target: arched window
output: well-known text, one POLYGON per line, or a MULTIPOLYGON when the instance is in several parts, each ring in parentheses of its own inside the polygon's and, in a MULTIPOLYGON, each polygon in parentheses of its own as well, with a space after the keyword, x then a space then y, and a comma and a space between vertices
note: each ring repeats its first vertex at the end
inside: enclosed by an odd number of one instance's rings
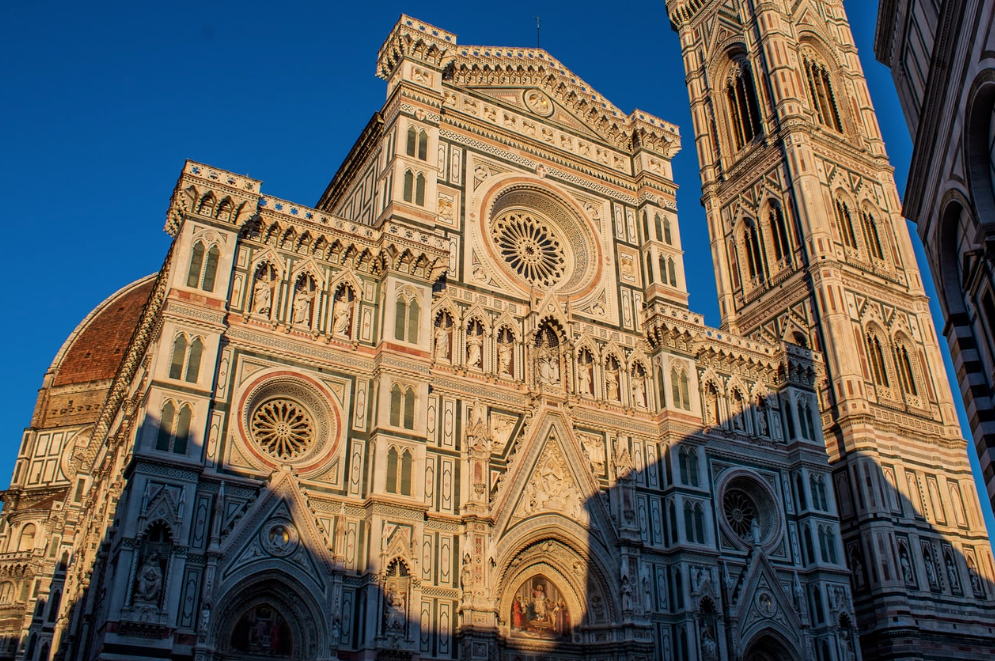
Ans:
POLYGON ((663 223, 664 231, 664 240, 668 245, 672 245, 672 239, 671 224, 669 219, 664 219, 663 223))
POLYGON ((841 199, 837 199, 835 203, 836 213, 841 235, 846 246, 855 250, 857 249, 857 242, 851 214, 849 207, 846 202, 841 199))
POLYGON ((689 484, 689 468, 688 449, 683 447, 678 451, 679 463, 679 474, 681 483, 686 485, 689 484))
POLYGON ((735 150, 741 149, 763 132, 761 124, 756 92, 749 66, 745 59, 741 58, 732 65, 726 83, 726 97, 735 150))
POLYGON ((205 291, 212 292, 214 288, 218 264, 220 256, 220 250, 216 245, 212 245, 206 253, 207 260, 205 264, 205 246, 201 241, 197 241, 193 247, 186 285, 190 287, 198 287, 205 291))
POLYGON ((821 63, 806 55, 804 59, 804 63, 810 97, 819 123, 838 132, 842 133, 842 127, 828 69, 821 63))
POLYGON ((810 528, 806 525, 803 529, 803 544, 805 548, 806 560, 807 564, 811 564, 815 562, 815 557, 813 543, 810 528))
POLYGON ((418 339, 420 318, 420 307, 417 300, 414 296, 401 295, 397 298, 395 306, 395 328, 394 335, 395 339, 412 343, 417 343, 418 339))
POLYGON ((185 335, 181 334, 174 339, 173 353, 170 366, 169 377, 175 379, 180 379, 182 375, 186 357, 187 339, 185 335))
POLYGON ((414 201, 416 205, 423 206, 425 202, 425 192, 426 180, 423 174, 419 172, 416 179, 415 192, 415 199, 414 201))
POLYGON ((36 530, 36 525, 29 523, 22 527, 17 548, 18 552, 30 551, 34 549, 36 530))
POLYGON ((868 356, 871 367, 874 382, 879 385, 886 387, 890 387, 890 383, 888 377, 884 359, 884 353, 882 345, 879 338, 875 333, 867 332, 866 337, 868 352, 868 356))
POLYGON ((408 388, 404 394, 404 400, 403 404, 404 408, 403 415, 403 427, 410 430, 414 429, 415 405, 416 400, 414 391, 412 388, 408 388))
POLYGON ((675 505, 673 501, 671 501, 668 508, 670 528, 670 544, 676 544, 679 542, 678 535, 678 524, 675 505))
POLYGON ((798 501, 798 506, 800 510, 806 509, 806 500, 803 480, 801 475, 796 475, 795 481, 796 491, 796 497, 798 501))
POLYGON ((418 137, 418 153, 417 157, 421 160, 427 160, 428 137, 425 130, 420 130, 418 137))
POLYGON ((812 585, 810 591, 810 598, 813 621, 821 625, 825 621, 824 608, 822 601, 820 588, 816 585, 812 585))
POLYGON ((677 367, 672 367, 671 372, 671 381, 672 397, 673 407, 685 410, 690 410, 691 406, 690 402, 689 381, 688 376, 686 371, 677 367))
POLYGON ((202 341, 198 337, 191 343, 184 380, 191 383, 196 383, 198 379, 200 363, 203 349, 202 341))
POLYGON ((406 138, 406 154, 409 156, 415 156, 416 152, 417 132, 414 126, 410 126, 407 131, 406 138))
POLYGON ((389 423, 391 426, 398 427, 400 426, 400 422, 402 399, 402 392, 400 386, 396 384, 394 384, 391 389, 389 416, 389 423))
POLYGON ((397 493, 398 453, 396 447, 390 447, 387 452, 386 469, 386 479, 385 490, 389 493, 397 493))
POLYGON ((664 240, 664 234, 662 220, 660 214, 655 214, 654 219, 656 235, 656 240, 660 241, 664 240))
POLYGON ((903 344, 896 344, 895 353, 898 374, 901 387, 904 392, 912 396, 918 396, 915 378, 911 360, 907 347, 903 344))
POLYGON ((861 213, 861 219, 866 242, 870 255, 879 260, 884 260, 884 255, 876 222, 873 216, 869 211, 863 210, 861 213))
POLYGON ((644 210, 642 214, 644 240, 647 241, 651 239, 649 225, 649 219, 647 211, 644 210))
POLYGON ((695 534, 695 541, 701 544, 705 544, 704 519, 704 509, 701 503, 696 503, 693 508, 693 514, 695 534))
POLYGON ((798 405, 799 419, 802 437, 808 440, 815 440, 816 436, 814 426, 814 418, 811 405, 807 400, 802 400, 798 405))
POLYGON ((400 477, 400 491, 402 495, 412 495, 411 485, 412 465, 413 461, 411 452, 405 448, 401 458, 400 477))
MULTIPOLYGON (((51 595, 49 601, 49 605, 48 622, 55 622, 58 612, 61 599, 61 593, 59 590, 55 590, 51 595)), ((47 658, 45 655, 42 655, 43 660, 47 658)))
POLYGON ((673 258, 668 258, 668 273, 669 277, 670 285, 675 287, 678 286, 676 274, 676 266, 675 262, 673 258))
POLYGON ((693 515, 693 508, 691 502, 685 502, 683 509, 685 529, 685 537, 687 542, 696 542, 693 515))
POLYGON ((782 408, 782 412, 784 417, 785 426, 789 440, 795 438, 795 432, 794 419, 791 404, 789 400, 784 400, 782 408))
POLYGON ((6 605, 12 603, 13 599, 14 585, 10 580, 0 584, 0 605, 6 605))
POLYGON ((172 401, 167 401, 161 411, 156 447, 158 450, 182 454, 186 454, 192 416, 192 411, 189 405, 183 403, 178 412, 172 401))
POLYGON ((697 452, 695 448, 689 448, 687 453, 688 461, 688 467, 689 479, 688 484, 695 487, 699 486, 699 479, 698 456, 697 452))
POLYGON ((405 170, 403 181, 403 200, 407 202, 412 202, 413 198, 414 180, 414 175, 411 170, 405 170))
POLYGON ((747 255, 747 260, 749 275, 752 280, 762 282, 766 280, 766 268, 763 259, 763 254, 761 248, 761 242, 758 229, 752 219, 747 219, 744 226, 744 245, 747 255))
POLYGON ((775 259, 778 262, 790 262, 791 247, 790 243, 783 211, 779 205, 772 205, 769 214, 769 221, 773 243, 775 259))
POLYGON ((659 265, 660 279, 663 284, 668 284, 667 264, 667 260, 665 256, 661 255, 659 258, 659 265))

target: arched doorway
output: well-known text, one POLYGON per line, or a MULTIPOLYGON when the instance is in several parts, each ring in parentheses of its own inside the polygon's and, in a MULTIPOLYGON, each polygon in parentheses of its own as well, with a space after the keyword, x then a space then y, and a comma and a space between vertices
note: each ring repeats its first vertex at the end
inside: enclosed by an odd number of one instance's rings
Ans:
POLYGON ((772 632, 766 632, 759 635, 748 647, 743 657, 745 661, 797 661, 797 656, 791 651, 789 646, 777 635, 772 632))

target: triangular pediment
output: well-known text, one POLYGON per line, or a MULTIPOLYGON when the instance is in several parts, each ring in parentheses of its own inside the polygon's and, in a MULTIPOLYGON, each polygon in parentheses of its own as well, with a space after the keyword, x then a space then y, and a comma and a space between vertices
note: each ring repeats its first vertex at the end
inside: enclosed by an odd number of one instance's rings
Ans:
POLYGON ((248 509, 222 544, 221 584, 234 583, 246 575, 268 569, 280 569, 292 572, 296 577, 309 579, 313 589, 322 594, 327 593, 328 585, 327 579, 331 566, 331 558, 328 551, 326 534, 318 528, 306 497, 289 470, 283 470, 275 475, 265 490, 248 509))
POLYGON ((749 564, 735 592, 736 605, 734 609, 740 625, 740 638, 747 641, 754 631, 769 627, 778 629, 791 640, 797 642, 797 632, 801 630, 801 620, 789 595, 782 586, 772 566, 764 553, 755 548, 749 557, 749 564))
POLYGON ((517 454, 517 459, 509 468, 509 476, 495 502, 494 511, 500 513, 495 525, 503 537, 518 526, 546 516, 557 517, 566 525, 580 527, 589 537, 609 546, 613 543, 614 525, 600 496, 600 488, 591 471, 590 461, 584 457, 580 442, 573 434, 569 420, 559 411, 549 411, 539 417, 517 454))

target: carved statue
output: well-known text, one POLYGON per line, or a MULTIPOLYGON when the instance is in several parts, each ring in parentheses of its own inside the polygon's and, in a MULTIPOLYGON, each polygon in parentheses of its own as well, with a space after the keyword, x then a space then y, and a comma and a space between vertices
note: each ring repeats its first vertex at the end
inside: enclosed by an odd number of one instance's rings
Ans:
POLYGON ((618 369, 615 367, 609 367, 605 373, 605 378, 607 399, 617 401, 619 397, 619 378, 618 369))
POLYGON ((450 354, 450 338, 449 329, 444 326, 441 322, 435 331, 435 359, 438 361, 448 361, 450 354))
POLYGON ((462 562, 460 577, 461 586, 464 592, 469 592, 472 590, 473 582, 473 574, 472 559, 469 553, 465 553, 462 562))
POLYGON ((559 383, 559 366, 558 353, 555 347, 542 342, 538 348, 537 356, 538 378, 539 381, 546 384, 554 385, 559 383))
POLYGON ((717 420, 716 415, 717 398, 711 389, 706 389, 704 400, 704 423, 707 425, 715 425, 717 420))
POLYGON ((768 428, 767 411, 766 407, 758 406, 756 411, 757 433, 761 436, 768 436, 768 428))
POLYGON ((297 324, 307 324, 309 320, 311 305, 314 295, 305 288, 300 288, 297 293, 294 303, 294 315, 293 322, 297 324))
POLYGON ((709 661, 717 658, 718 652, 717 641, 716 643, 714 630, 711 624, 707 624, 704 629, 701 636, 701 647, 703 660, 709 661))
POLYGON ((269 280, 266 275, 260 274, 255 282, 253 292, 253 311, 260 314, 267 314, 270 312, 271 300, 271 289, 269 280))
POLYGON ((914 583, 914 576, 909 555, 904 546, 899 546, 899 554, 904 580, 908 583, 914 583))
POLYGON ((146 560, 138 572, 135 595, 138 600, 149 602, 157 602, 159 598, 162 585, 162 572, 159 566, 159 558, 157 553, 152 553, 146 560))
POLYGON ((483 337, 479 334, 471 333, 467 335, 467 367, 481 368, 483 337))
POLYGON ((592 394, 591 388, 592 384, 591 363, 581 363, 578 370, 579 392, 586 395, 592 394))
POLYGON ((513 354, 513 348, 512 344, 509 340, 508 342, 499 342, 497 347, 498 353, 499 374, 503 376, 513 376, 512 368, 513 354))
POLYGON ((406 601, 404 595, 393 589, 386 595, 386 609, 387 612, 386 629, 400 630, 404 628, 406 616, 406 601))
POLYGON ((638 370, 633 374, 632 381, 633 403, 639 406, 646 407, 645 376, 638 370))
POLYGON ((333 317, 333 334, 347 337, 351 337, 351 325, 354 301, 347 299, 347 295, 343 292, 342 297, 336 302, 333 317))

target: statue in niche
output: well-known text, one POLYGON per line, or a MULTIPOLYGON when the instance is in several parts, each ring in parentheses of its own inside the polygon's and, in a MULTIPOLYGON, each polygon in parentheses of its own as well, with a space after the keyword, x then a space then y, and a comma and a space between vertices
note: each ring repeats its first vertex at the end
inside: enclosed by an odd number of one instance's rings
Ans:
POLYGON ((984 598, 985 593, 982 581, 976 569, 975 564, 973 559, 969 557, 967 560, 967 566, 970 583, 973 591, 976 598, 984 598))
POLYGON ((915 583, 914 575, 908 550, 904 543, 899 542, 899 557, 903 575, 905 582, 911 584, 915 583))
POLYGON ((461 586, 464 592, 469 592, 472 590, 473 582, 473 575, 472 558, 468 552, 463 555, 460 577, 461 586))
POLYGON ((555 385, 560 382, 559 365, 559 346, 558 339, 552 329, 545 327, 537 337, 537 373, 539 382, 551 385, 555 385))
POLYGON ((718 658, 718 648, 715 636, 714 628, 711 624, 707 624, 704 629, 701 636, 701 647, 703 660, 709 661, 718 658))
POLYGON ((406 600, 403 594, 395 589, 391 589, 387 594, 385 600, 386 629, 391 630, 403 630, 405 625, 406 615, 406 600))
POLYGON ((334 335, 343 336, 351 339, 352 322, 354 306, 355 302, 353 298, 351 290, 344 288, 340 290, 335 302, 333 312, 333 326, 332 330, 334 335))
POLYGON ((649 564, 643 563, 641 567, 641 578, 640 576, 641 586, 644 597, 644 607, 646 611, 652 611, 654 608, 652 586, 649 564))
POLYGON ((269 314, 271 309, 272 287, 272 267, 267 264, 262 266, 257 273, 255 282, 253 288, 253 300, 252 311, 259 314, 269 314))
POLYGON ((646 378, 642 367, 638 365, 633 369, 632 380, 633 403, 638 406, 642 407, 646 407, 646 388, 645 384, 646 378))
POLYGON ((928 548, 924 547, 923 552, 923 559, 928 581, 931 587, 938 588, 939 586, 937 573, 934 561, 931 553, 928 548))
POLYGON ((948 551, 944 556, 946 569, 952 590, 960 591, 960 583, 955 564, 951 555, 948 551))
POLYGON ((731 399, 731 416, 733 428, 737 431, 744 431, 744 422, 743 415, 744 409, 742 395, 737 391, 733 389, 731 399))
POLYGON ((589 395, 593 394, 592 390, 593 382, 593 361, 588 351, 585 350, 581 352, 578 362, 578 385, 579 393, 585 395, 589 395))
POLYGON ((756 419, 757 435, 767 437, 769 432, 767 413, 767 409, 764 398, 758 398, 756 409, 756 419))
POLYGON ((451 332, 452 324, 447 314, 444 313, 439 316, 434 335, 435 341, 435 361, 449 361, 451 353, 451 332))
POLYGON ((605 376, 606 394, 607 399, 614 401, 618 401, 619 397, 619 372, 618 365, 614 358, 610 357, 606 364, 605 376))
POLYGON ((483 329, 479 321, 474 320, 470 322, 467 331, 467 336, 466 340, 467 346, 467 367, 478 369, 482 368, 483 329))
POLYGON ((514 377, 513 360, 514 353, 513 348, 513 333, 507 328, 502 328, 498 334, 497 350, 498 364, 498 372, 500 376, 510 377, 514 377))
POLYGON ((704 404, 704 409, 703 416, 705 425, 709 426, 713 426, 717 424, 718 395, 713 384, 708 384, 705 389, 704 404))
POLYGON ((136 599, 146 602, 158 602, 162 586, 162 571, 159 565, 159 558, 158 554, 153 552, 145 561, 139 570, 137 576, 135 595, 136 599))
POLYGON ((312 288, 313 281, 308 278, 302 278, 298 284, 296 289, 293 307, 293 323, 305 325, 309 325, 311 320, 312 305, 315 298, 315 292, 312 288))

